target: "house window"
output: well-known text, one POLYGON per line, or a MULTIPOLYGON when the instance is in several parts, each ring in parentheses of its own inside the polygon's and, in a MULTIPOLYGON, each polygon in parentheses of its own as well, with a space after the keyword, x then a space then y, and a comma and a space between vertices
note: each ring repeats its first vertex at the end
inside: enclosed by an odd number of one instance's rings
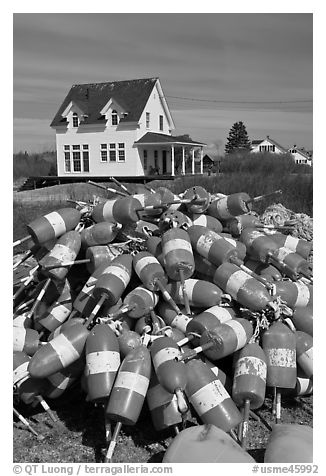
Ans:
POLYGON ((76 172, 81 172, 81 158, 80 151, 73 151, 72 156, 73 154, 73 171, 76 172))
POLYGON ((146 128, 149 128, 150 126, 150 113, 148 112, 146 112, 146 128))
POLYGON ((64 149, 65 151, 69 151, 70 150, 70 146, 68 145, 64 145, 64 149))
POLYGON ((143 152, 143 155, 144 159, 147 159, 148 155, 146 148, 143 152))
POLYGON ((109 154, 110 162, 116 162, 116 144, 114 143, 110 143, 110 147, 109 154))
POLYGON ((83 171, 85 172, 89 172, 89 156, 88 145, 83 145, 83 171))
POLYGON ((147 158, 144 157, 144 170, 147 170, 147 158))
POLYGON ((71 172, 71 164, 70 153, 69 151, 65 151, 64 153, 65 163, 65 172, 71 172))
POLYGON ((79 126, 79 122, 78 115, 77 113, 73 113, 72 119, 73 121, 73 127, 76 128, 79 126))
POLYGON ((118 124, 118 115, 116 110, 113 110, 112 113, 111 118, 111 122, 113 126, 119 125, 118 124))
POLYGON ((158 151, 156 150, 154 150, 154 158, 157 159, 158 157, 158 151))
POLYGON ((163 115, 159 115, 159 130, 162 131, 163 131, 163 115))
POLYGON ((119 143, 118 146, 118 161, 120 162, 124 162, 125 160, 125 144, 123 143, 119 143))
POLYGON ((107 144, 101 144, 101 161, 103 162, 107 162, 108 160, 107 148, 107 144))

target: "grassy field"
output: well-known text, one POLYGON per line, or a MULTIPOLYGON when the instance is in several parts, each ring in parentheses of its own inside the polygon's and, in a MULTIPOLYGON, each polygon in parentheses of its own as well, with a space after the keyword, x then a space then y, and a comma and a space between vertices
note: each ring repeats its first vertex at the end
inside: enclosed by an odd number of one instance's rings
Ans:
MULTIPOLYGON (((16 422, 14 429, 13 461, 17 463, 29 462, 38 463, 101 462, 104 454, 105 444, 103 409, 97 408, 85 401, 85 397, 78 384, 62 397, 49 403, 59 418, 61 424, 53 425, 46 414, 38 406, 35 410, 22 404, 17 407, 22 414, 28 417, 32 425, 46 438, 41 443, 16 422)), ((174 192, 179 193, 194 185, 201 185, 211 192, 230 193, 244 191, 253 196, 260 195, 278 189, 283 189, 283 194, 277 201, 296 212, 302 212, 312 216, 312 174, 288 175, 273 172, 266 177, 261 173, 254 174, 232 171, 218 175, 198 177, 178 177, 174 181, 161 183, 157 181, 150 184, 154 189, 161 185, 171 188, 174 192)), ((68 205, 67 199, 88 201, 93 199, 94 195, 102 197, 111 197, 106 192, 87 184, 57 186, 28 192, 14 193, 14 240, 26 236, 26 224, 35 218, 49 212, 68 205)), ((135 427, 123 427, 114 456, 114 461, 121 463, 160 462, 166 449, 174 435, 173 430, 167 430, 161 433, 156 432, 152 425, 149 412, 145 403, 139 422, 135 427)), ((304 399, 283 399, 282 419, 283 423, 297 423, 312 426, 312 397, 304 399)), ((257 462, 262 462, 269 431, 255 420, 251 420, 249 434, 249 452, 257 462)), ((267 397, 263 406, 258 412, 270 425, 274 422, 271 413, 271 399, 267 397)), ((260 213, 264 208, 276 200, 270 199, 254 208, 260 213)), ((140 192, 143 186, 128 185, 131 192, 140 192)), ((190 414, 186 426, 196 424, 196 418, 190 414)), ((15 251, 25 249, 24 244, 15 251)))

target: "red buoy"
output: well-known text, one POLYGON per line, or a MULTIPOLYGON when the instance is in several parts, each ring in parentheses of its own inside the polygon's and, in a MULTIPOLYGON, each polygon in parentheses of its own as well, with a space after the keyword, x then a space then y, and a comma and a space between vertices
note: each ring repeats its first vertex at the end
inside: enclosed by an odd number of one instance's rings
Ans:
POLYGON ((252 206, 250 200, 250 196, 246 193, 241 192, 239 193, 235 193, 213 201, 209 206, 207 212, 210 215, 218 219, 225 220, 247 213, 251 210, 252 206))
POLYGON ((81 357, 67 367, 47 377, 48 385, 47 389, 44 393, 45 396, 51 399, 55 399, 60 397, 82 374, 85 367, 85 359, 83 354, 81 357))
POLYGON ((97 324, 92 330, 88 336, 86 342, 86 367, 85 372, 87 379, 87 383, 88 397, 89 401, 98 401, 107 398, 110 394, 116 375, 120 365, 120 357, 118 340, 114 332, 106 324, 97 324))
POLYGON ((312 285, 306 284, 299 281, 297 282, 285 281, 275 282, 276 295, 280 296, 283 301, 291 308, 295 310, 296 309, 301 308, 312 307, 313 301, 313 289, 312 285))
POLYGON ((66 279, 64 288, 60 296, 48 309, 40 318, 38 322, 44 328, 51 332, 61 325, 67 319, 70 314, 72 310, 72 297, 70 285, 66 279))
POLYGON ((304 332, 300 331, 295 331, 296 345, 296 356, 297 362, 308 378, 311 378, 313 375, 313 341, 312 337, 308 334, 304 332))
POLYGON ((37 244, 42 244, 59 237, 72 230, 77 226, 81 218, 81 214, 77 209, 71 208, 63 208, 45 215, 34 220, 27 225, 27 229, 33 240, 37 244))
POLYGON ((193 225, 198 225, 203 226, 217 233, 221 233, 223 229, 223 226, 219 220, 215 218, 208 215, 200 214, 195 214, 191 216, 192 222, 193 225))
POLYGON ((110 244, 114 240, 122 226, 116 223, 104 222, 100 222, 88 227, 83 229, 80 234, 81 240, 81 246, 84 248, 110 244))
POLYGON ((18 327, 13 326, 13 351, 24 351, 27 355, 32 356, 36 353, 39 348, 40 341, 39 338, 39 333, 35 330, 30 328, 18 327))
POLYGON ((178 329, 183 332, 186 332, 186 328, 188 323, 190 322, 192 318, 183 313, 178 313, 173 309, 165 302, 159 302, 157 308, 157 313, 164 321, 168 326, 174 327, 178 329))
POLYGON ((186 201, 186 207, 189 213, 195 214, 202 213, 207 209, 210 203, 210 195, 203 187, 199 186, 195 186, 186 190, 183 196, 183 200, 190 201, 187 203, 186 201))
POLYGON ((228 433, 241 422, 242 418, 240 413, 232 399, 225 389, 221 382, 214 374, 210 368, 203 362, 199 360, 193 360, 186 363, 187 377, 186 394, 191 404, 203 423, 212 424, 228 433))
POLYGON ((311 336, 313 336, 313 308, 311 304, 310 306, 298 308, 295 308, 292 317, 291 315, 291 319, 294 325, 297 330, 302 331, 310 335, 311 336))
MULTIPOLYGON (((223 291, 214 284, 208 281, 190 278, 185 280, 185 291, 187 295, 190 305, 194 307, 203 308, 209 307, 220 304, 223 296, 223 291)), ((174 282, 168 285, 168 290, 174 300, 178 304, 185 304, 183 291, 181 283, 178 282, 174 282)))
POLYGON ((133 223, 139 220, 138 210, 142 208, 141 203, 136 199, 132 197, 128 196, 129 197, 123 197, 113 200, 108 200, 95 206, 92 212, 92 219, 97 223, 103 222, 118 223, 124 225, 133 223))
POLYGON ((300 255, 305 259, 308 259, 313 247, 313 243, 290 235, 285 235, 281 233, 274 233, 270 235, 270 236, 273 241, 280 247, 284 247, 300 255))

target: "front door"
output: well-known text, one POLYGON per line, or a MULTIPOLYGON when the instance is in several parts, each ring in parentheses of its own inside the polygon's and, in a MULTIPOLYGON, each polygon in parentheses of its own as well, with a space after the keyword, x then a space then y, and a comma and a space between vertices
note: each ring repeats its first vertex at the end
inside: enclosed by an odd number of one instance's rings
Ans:
POLYGON ((168 151, 164 150, 162 152, 162 174, 166 174, 167 170, 167 152, 168 151))

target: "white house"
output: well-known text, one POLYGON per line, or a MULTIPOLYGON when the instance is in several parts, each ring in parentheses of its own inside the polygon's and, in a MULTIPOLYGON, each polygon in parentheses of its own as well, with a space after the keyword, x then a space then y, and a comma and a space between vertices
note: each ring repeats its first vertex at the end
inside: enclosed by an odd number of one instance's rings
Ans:
POLYGON ((263 152, 267 152, 279 154, 283 154, 287 153, 287 150, 275 141, 273 140, 267 135, 265 139, 253 140, 251 143, 252 147, 251 152, 254 153, 263 152))
POLYGON ((203 173, 203 148, 206 144, 188 139, 183 136, 171 136, 175 126, 158 77, 133 80, 73 85, 50 125, 56 132, 57 164, 58 176, 141 176, 153 173, 154 169, 161 174, 175 174, 175 153, 177 148, 181 158, 181 173, 185 173, 186 156, 190 152, 192 173, 203 173))
POLYGON ((288 149, 288 152, 292 154, 294 157, 295 162, 298 164, 305 164, 311 166, 312 164, 312 158, 308 153, 308 152, 302 149, 299 149, 295 144, 292 148, 288 149))

